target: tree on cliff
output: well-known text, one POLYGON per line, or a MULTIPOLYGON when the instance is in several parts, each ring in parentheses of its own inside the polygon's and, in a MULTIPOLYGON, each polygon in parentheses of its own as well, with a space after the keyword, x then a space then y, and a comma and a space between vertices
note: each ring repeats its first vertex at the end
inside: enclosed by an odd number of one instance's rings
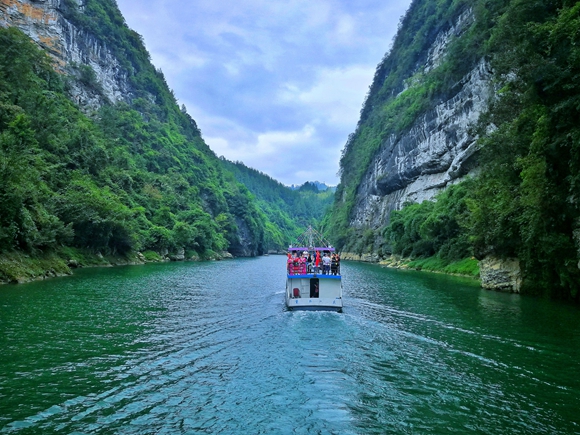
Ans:
POLYGON ((567 0, 537 2, 530 0, 452 1, 415 0, 403 20, 391 51, 379 65, 356 130, 346 144, 341 161, 341 180, 332 212, 325 220, 328 232, 338 246, 348 249, 368 250, 361 243, 366 240, 374 250, 424 256, 433 255, 448 259, 469 255, 483 256, 488 254, 519 257, 524 275, 524 292, 580 300, 579 240, 580 214, 578 197, 580 176, 580 50, 580 3, 567 0), (465 73, 481 59, 490 62, 499 92, 494 103, 478 123, 480 176, 462 188, 454 188, 438 197, 436 203, 411 204, 390 216, 391 221, 386 228, 349 229, 356 204, 356 197, 362 178, 375 154, 387 136, 400 134, 413 125, 415 119, 439 101, 444 101, 465 73), (476 19, 459 37, 451 39, 444 58, 438 67, 426 73, 418 69, 435 35, 468 8, 476 19))

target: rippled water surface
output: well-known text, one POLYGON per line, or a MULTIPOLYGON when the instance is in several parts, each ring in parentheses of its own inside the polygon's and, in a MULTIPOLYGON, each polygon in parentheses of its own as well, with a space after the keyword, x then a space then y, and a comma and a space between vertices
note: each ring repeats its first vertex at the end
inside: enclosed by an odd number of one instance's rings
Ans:
POLYGON ((31 434, 194 434, 198 433, 401 434, 563 434, 580 433, 580 312, 577 308, 546 301, 480 290, 472 281, 432 274, 390 270, 371 265, 348 263, 343 264, 345 309, 343 314, 324 312, 286 312, 283 299, 285 257, 274 256, 251 259, 201 263, 179 263, 83 270, 70 277, 22 285, 0 287, 0 433, 31 434))

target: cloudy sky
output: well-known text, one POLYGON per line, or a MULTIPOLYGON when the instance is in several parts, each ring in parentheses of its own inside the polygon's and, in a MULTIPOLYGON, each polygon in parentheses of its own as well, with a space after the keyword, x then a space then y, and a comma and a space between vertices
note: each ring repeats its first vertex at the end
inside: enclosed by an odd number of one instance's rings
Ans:
POLYGON ((116 0, 129 26, 143 36, 154 65, 163 71, 169 86, 197 123, 205 140, 218 156, 240 161, 269 175, 287 185, 316 180, 334 185, 338 182, 337 173, 340 154, 349 134, 354 131, 364 99, 372 80, 377 65, 390 47, 400 19, 410 4, 409 0, 149 0, 116 0))

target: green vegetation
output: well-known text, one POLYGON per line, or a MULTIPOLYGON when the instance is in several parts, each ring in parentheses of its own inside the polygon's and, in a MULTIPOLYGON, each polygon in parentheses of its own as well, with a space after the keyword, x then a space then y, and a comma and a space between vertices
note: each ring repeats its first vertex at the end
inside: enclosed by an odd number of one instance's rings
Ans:
MULTIPOLYGON (((151 66, 140 38, 124 27, 109 23, 101 31, 117 38, 108 42, 117 53, 124 53, 135 97, 131 103, 105 104, 89 118, 67 98, 68 78, 54 72, 50 59, 26 36, 15 28, 0 29, 0 204, 0 255, 22 253, 40 258, 65 246, 88 249, 92 252, 122 256, 135 251, 169 252, 180 249, 203 258, 227 249, 235 255, 256 255, 265 251, 264 232, 269 223, 246 188, 234 179, 203 141, 193 120, 178 107, 161 74, 151 66)), ((92 17, 89 12, 93 6, 113 8, 114 2, 87 2, 87 12, 92 26, 107 18, 95 11, 92 17)), ((95 74, 89 67, 73 65, 81 82, 95 87, 95 74)))
POLYGON ((331 200, 332 193, 294 192, 257 171, 218 159, 205 143, 195 123, 183 107, 179 108, 161 73, 153 67, 140 36, 126 26, 114 0, 85 1, 81 12, 75 0, 64 0, 59 7, 65 17, 85 32, 86 37, 106 46, 115 56, 124 70, 129 91, 122 102, 108 101, 94 69, 87 65, 73 64, 66 66, 66 75, 55 72, 51 59, 20 31, 13 28, 0 30, 0 281, 43 276, 42 270, 69 273, 68 264, 91 265, 139 261, 158 261, 169 254, 183 250, 187 258, 201 259, 216 258, 224 251, 243 256, 256 255, 286 246, 296 234, 321 217, 331 200), (70 100, 69 91, 80 87, 104 103, 97 109, 79 108, 70 100), (144 254, 135 258, 137 250, 144 254))
POLYGON ((473 247, 470 241, 470 225, 469 197, 475 186, 475 180, 469 179, 460 184, 452 186, 438 195, 435 201, 425 201, 420 204, 408 204, 401 210, 392 213, 390 224, 383 230, 383 245, 379 248, 385 252, 389 251, 398 256, 411 259, 406 265, 411 268, 477 277, 479 273, 478 261, 473 257, 473 247))
POLYGON ((268 221, 265 230, 265 242, 269 249, 285 249, 309 224, 316 227, 332 203, 334 195, 330 188, 320 192, 314 183, 306 182, 295 191, 268 176, 239 162, 231 162, 221 158, 222 162, 229 171, 233 173, 237 181, 245 185, 254 197, 259 208, 266 216, 268 221))
POLYGON ((10 256, 0 256, 0 282, 14 282, 27 281, 31 279, 42 279, 46 277, 60 276, 70 274, 70 270, 66 261, 54 252, 41 253, 32 257, 22 252, 12 252, 10 256))
POLYGON ((441 272, 449 274, 469 276, 476 278, 479 277, 479 268, 478 261, 474 258, 467 258, 457 261, 448 261, 436 256, 426 258, 420 258, 410 261, 406 266, 419 270, 423 270, 437 272, 441 272))
POLYGON ((468 180, 458 185, 452 186, 438 195, 436 202, 426 201, 420 204, 409 204, 401 210, 392 212, 390 224, 384 231, 384 237, 387 245, 392 246, 392 252, 407 257, 427 257, 436 256, 444 261, 456 261, 473 255, 471 245, 469 241, 469 213, 467 203, 467 198, 474 185, 474 180, 468 180))
POLYGON ((580 301, 580 271, 578 267, 578 246, 580 230, 580 214, 578 196, 580 182, 580 50, 580 3, 566 0, 539 2, 528 0, 481 0, 470 2, 476 19, 464 33, 451 41, 448 54, 441 65, 428 73, 415 69, 423 63, 426 50, 437 32, 445 27, 466 8, 467 2, 457 1, 415 0, 403 22, 390 54, 379 65, 356 132, 349 138, 341 162, 341 180, 332 212, 325 219, 328 236, 333 236, 336 244, 350 250, 362 240, 379 245, 371 248, 428 260, 418 260, 418 266, 428 269, 433 262, 450 262, 473 256, 480 258, 491 253, 504 257, 514 256, 520 259, 524 275, 524 292, 580 301), (491 62, 500 92, 496 102, 479 122, 481 176, 448 189, 434 201, 408 205, 400 211, 392 213, 390 224, 377 235, 370 229, 357 232, 348 227, 356 193, 363 174, 379 146, 388 136, 400 134, 421 114, 452 92, 454 83, 484 56, 491 62))
POLYGON ((498 126, 496 131, 482 140, 482 175, 473 196, 471 208, 473 243, 476 254, 480 255, 491 248, 499 255, 518 257, 522 264, 528 291, 537 294, 550 294, 559 297, 580 299, 580 271, 578 267, 578 252, 572 235, 580 228, 580 213, 578 197, 580 190, 580 37, 580 3, 564 0, 540 3, 520 0, 512 2, 499 20, 490 40, 490 48, 499 77, 503 77, 501 97, 491 110, 487 122, 498 126))

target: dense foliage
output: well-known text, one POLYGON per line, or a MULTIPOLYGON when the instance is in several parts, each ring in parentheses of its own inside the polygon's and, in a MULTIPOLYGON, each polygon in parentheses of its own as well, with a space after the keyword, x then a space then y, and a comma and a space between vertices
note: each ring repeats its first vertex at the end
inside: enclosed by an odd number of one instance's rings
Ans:
POLYGON ((317 226, 333 201, 334 194, 331 188, 321 192, 315 182, 307 182, 294 190, 273 179, 267 175, 246 166, 240 162, 231 162, 222 158, 225 167, 234 174, 236 180, 248 188, 255 198, 260 209, 267 217, 265 240, 267 246, 271 249, 284 249, 301 233, 310 225, 317 226))
POLYGON ((500 91, 495 103, 481 119, 479 128, 481 176, 445 191, 435 202, 412 204, 392 214, 389 226, 381 231, 385 237, 385 243, 372 247, 412 256, 436 256, 445 259, 487 255, 514 256, 520 259, 525 278, 524 292, 578 299, 580 282, 578 265, 580 238, 580 211, 578 205, 580 166, 580 3, 566 0, 539 2, 528 0, 484 0, 469 2, 476 19, 465 33, 451 41, 444 63, 427 74, 417 68, 436 32, 464 10, 467 2, 451 1, 415 0, 403 22, 390 54, 379 65, 356 132, 349 138, 341 162, 342 176, 333 210, 327 219, 338 244, 348 248, 359 245, 361 238, 371 244, 377 240, 372 230, 355 236, 348 226, 356 192, 362 176, 378 147, 388 135, 400 133, 410 126, 417 116, 447 96, 455 80, 484 56, 491 62, 500 91))
POLYGON ((343 151, 340 163, 341 180, 336 193, 336 201, 327 223, 328 235, 334 237, 336 246, 346 246, 359 239, 360 234, 356 234, 349 227, 351 213, 355 204, 355 196, 362 178, 379 147, 390 136, 400 134, 411 126, 418 116, 448 97, 454 86, 481 56, 481 41, 483 36, 478 24, 473 24, 461 38, 456 38, 449 48, 449 54, 437 68, 427 72, 419 66, 425 63, 429 46, 433 43, 438 33, 449 28, 455 19, 470 7, 474 7, 480 13, 478 6, 466 0, 414 0, 401 22, 391 50, 378 65, 355 132, 350 135, 343 151))
POLYGON ((92 119, 83 114, 68 98, 66 78, 54 72, 49 58, 19 30, 0 28, 0 203, 0 251, 20 250, 36 252, 64 245, 83 247, 106 253, 126 253, 132 250, 172 251, 180 248, 203 255, 228 249, 235 254, 254 255, 264 251, 264 229, 266 221, 247 189, 236 181, 204 143, 193 121, 179 108, 161 76, 150 66, 133 76, 136 98, 129 104, 104 105, 92 119), (137 85, 141 79, 149 82, 150 87, 137 85))
POLYGON ((391 215, 391 222, 384 232, 385 239, 389 242, 393 253, 408 257, 424 257, 437 256, 442 259, 450 261, 463 259, 472 255, 472 250, 469 240, 469 215, 467 199, 474 184, 472 179, 457 185, 452 186, 437 196, 437 201, 425 201, 420 204, 409 204, 399 211, 394 211, 391 215))
POLYGON ((114 0, 85 1, 81 9, 75 0, 62 0, 59 11, 89 38, 111 51, 124 70, 130 91, 121 102, 110 102, 90 65, 68 64, 64 75, 56 73, 49 58, 17 29, 0 29, 0 204, 0 252, 17 251, 40 253, 62 246, 80 247, 107 254, 124 254, 136 250, 164 253, 185 249, 187 255, 211 256, 216 252, 228 250, 235 255, 254 255, 286 246, 305 226, 316 223, 331 201, 331 194, 295 191, 250 168, 218 159, 205 143, 196 125, 183 107, 179 107, 161 72, 154 68, 140 36, 128 28, 114 0), (70 90, 79 86, 102 102, 98 109, 76 107, 69 99, 70 90))
POLYGON ((490 51, 502 85, 501 96, 484 122, 498 127, 496 131, 482 140, 482 175, 474 192, 471 209, 473 242, 476 254, 482 255, 489 250, 504 256, 515 256, 520 259, 526 277, 527 290, 539 294, 549 292, 557 296, 579 298, 580 275, 577 249, 580 245, 580 123, 580 3, 566 0, 543 2, 518 0, 511 2, 499 19, 490 40, 490 51))

